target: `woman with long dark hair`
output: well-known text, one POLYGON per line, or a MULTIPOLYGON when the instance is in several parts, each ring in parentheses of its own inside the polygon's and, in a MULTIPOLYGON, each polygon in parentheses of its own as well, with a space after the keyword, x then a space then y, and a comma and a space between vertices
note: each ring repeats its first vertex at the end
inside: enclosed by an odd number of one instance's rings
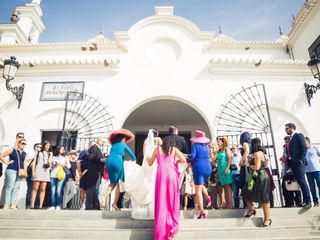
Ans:
POLYGON ((70 162, 68 157, 65 152, 64 146, 61 145, 56 148, 54 155, 51 166, 52 168, 50 175, 51 189, 51 204, 52 204, 49 210, 60 210, 61 208, 62 203, 63 199, 63 190, 65 183, 65 179, 66 175, 64 171, 65 167, 69 168, 70 166, 70 162), (59 177, 59 171, 63 171, 63 177, 61 180, 59 177))
POLYGON ((158 164, 156 177, 155 190, 155 207, 154 236, 154 240, 172 239, 178 231, 180 208, 180 174, 178 168, 177 163, 186 163, 186 158, 175 146, 175 142, 174 137, 168 136, 163 139, 163 143, 160 147, 155 148, 151 157, 147 157, 150 167, 156 159, 158 164))
POLYGON ((261 227, 269 227, 273 221, 270 218, 270 209, 269 205, 270 199, 270 179, 266 170, 266 162, 267 160, 263 151, 263 148, 261 144, 261 140, 259 138, 255 138, 251 140, 251 144, 250 151, 254 158, 246 165, 250 170, 250 174, 249 179, 242 189, 242 194, 248 205, 248 212, 246 218, 256 214, 256 210, 254 208, 253 201, 261 204, 263 209, 264 217, 264 221, 261 227))
POLYGON ((52 157, 53 155, 50 149, 50 143, 46 140, 42 145, 41 151, 37 153, 36 157, 35 158, 35 164, 32 165, 32 176, 34 181, 31 196, 30 210, 34 208, 35 201, 39 187, 40 187, 39 201, 39 209, 41 209, 43 205, 44 200, 46 191, 47 183, 50 182, 50 166, 52 161, 52 157))

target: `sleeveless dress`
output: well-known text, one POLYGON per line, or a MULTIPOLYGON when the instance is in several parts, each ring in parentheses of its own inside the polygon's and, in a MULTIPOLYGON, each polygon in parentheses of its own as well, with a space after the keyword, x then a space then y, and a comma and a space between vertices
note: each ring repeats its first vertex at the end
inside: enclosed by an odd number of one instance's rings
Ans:
POLYGON ((43 164, 47 164, 48 162, 48 153, 45 151, 41 152, 39 152, 36 157, 35 175, 34 181, 46 182, 50 182, 50 168, 43 168, 43 164))
POLYGON ((232 173, 230 170, 229 173, 227 175, 224 173, 226 168, 227 168, 228 161, 228 157, 226 153, 226 151, 219 151, 217 155, 218 169, 218 179, 220 183, 222 186, 225 185, 232 184, 232 173))
MULTIPOLYGON (((250 179, 249 180, 243 187, 241 193, 242 191, 242 196, 248 201, 260 203, 268 203, 270 200, 270 179, 265 167, 264 168, 264 163, 261 159, 261 167, 257 172, 256 176, 252 178, 254 183, 252 190, 250 191, 249 185, 250 179)), ((251 160, 250 164, 253 165, 251 160)), ((252 171, 254 170, 249 170, 252 171)))
POLYGON ((172 152, 169 156, 160 153, 160 147, 158 147, 157 158, 158 167, 157 170, 155 188, 155 210, 154 233, 154 240, 165 240, 173 237, 178 231, 179 220, 180 210, 180 192, 179 188, 180 180, 180 174, 176 163, 175 162, 175 156, 172 152))
POLYGON ((110 181, 113 184, 118 183, 119 180, 125 181, 124 170, 124 164, 123 162, 125 153, 126 151, 135 162, 136 158, 134 154, 128 146, 127 144, 120 142, 118 142, 111 146, 110 154, 106 162, 106 166, 110 181))

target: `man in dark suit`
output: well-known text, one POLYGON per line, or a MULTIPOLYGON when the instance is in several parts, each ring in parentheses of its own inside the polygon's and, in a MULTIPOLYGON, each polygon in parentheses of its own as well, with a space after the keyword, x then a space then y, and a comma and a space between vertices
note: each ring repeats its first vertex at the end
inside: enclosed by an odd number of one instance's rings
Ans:
POLYGON ((178 135, 178 128, 175 126, 170 126, 169 129, 169 135, 173 137, 175 140, 176 148, 180 150, 182 153, 187 154, 188 154, 188 149, 187 144, 184 138, 184 137, 178 135))
POLYGON ((303 195, 303 202, 301 205, 302 207, 309 208, 312 206, 311 203, 310 193, 309 188, 306 181, 305 174, 305 167, 306 161, 305 156, 307 151, 307 147, 305 141, 304 134, 296 132, 296 127, 294 123, 289 123, 285 125, 285 130, 288 135, 290 135, 290 140, 287 145, 288 149, 287 148, 288 158, 288 165, 291 170, 295 178, 299 184, 303 195))
POLYGON ((100 137, 98 137, 95 144, 89 148, 88 167, 86 186, 86 210, 100 210, 100 206, 98 198, 98 192, 102 173, 104 164, 104 157, 102 153, 102 148, 104 144, 104 140, 100 137))

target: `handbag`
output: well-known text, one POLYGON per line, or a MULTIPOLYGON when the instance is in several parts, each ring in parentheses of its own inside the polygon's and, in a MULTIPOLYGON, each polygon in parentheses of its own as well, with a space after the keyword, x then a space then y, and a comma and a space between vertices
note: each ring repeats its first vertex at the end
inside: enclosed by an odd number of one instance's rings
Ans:
POLYGON ((28 175, 26 170, 24 169, 20 169, 20 157, 17 151, 18 150, 15 150, 18 158, 18 169, 19 167, 18 172, 18 176, 24 178, 26 178, 28 175))
POLYGON ((236 164, 231 164, 230 167, 230 171, 234 171, 238 170, 238 166, 237 168, 236 164))
POLYGON ((60 181, 64 180, 65 176, 65 172, 62 166, 59 165, 58 169, 57 176, 58 181, 60 181))
POLYGON ((289 191, 298 191, 300 190, 300 186, 296 180, 286 180, 285 182, 285 186, 288 192, 289 191))

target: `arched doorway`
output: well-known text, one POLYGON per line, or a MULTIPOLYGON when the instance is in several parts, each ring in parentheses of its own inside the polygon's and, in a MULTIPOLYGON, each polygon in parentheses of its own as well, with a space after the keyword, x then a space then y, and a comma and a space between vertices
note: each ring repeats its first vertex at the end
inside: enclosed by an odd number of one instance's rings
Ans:
POLYGON ((135 142, 131 146, 138 158, 138 163, 141 163, 143 157, 142 152, 143 142, 147 135, 148 129, 153 128, 158 128, 160 135, 162 137, 167 135, 169 126, 174 125, 178 127, 180 135, 184 136, 190 149, 191 145, 190 138, 196 129, 205 131, 209 138, 211 137, 211 130, 208 121, 204 115, 195 105, 184 100, 171 97, 164 97, 159 99, 159 98, 150 99, 135 107, 127 117, 123 125, 123 127, 131 130, 136 136, 135 142))

